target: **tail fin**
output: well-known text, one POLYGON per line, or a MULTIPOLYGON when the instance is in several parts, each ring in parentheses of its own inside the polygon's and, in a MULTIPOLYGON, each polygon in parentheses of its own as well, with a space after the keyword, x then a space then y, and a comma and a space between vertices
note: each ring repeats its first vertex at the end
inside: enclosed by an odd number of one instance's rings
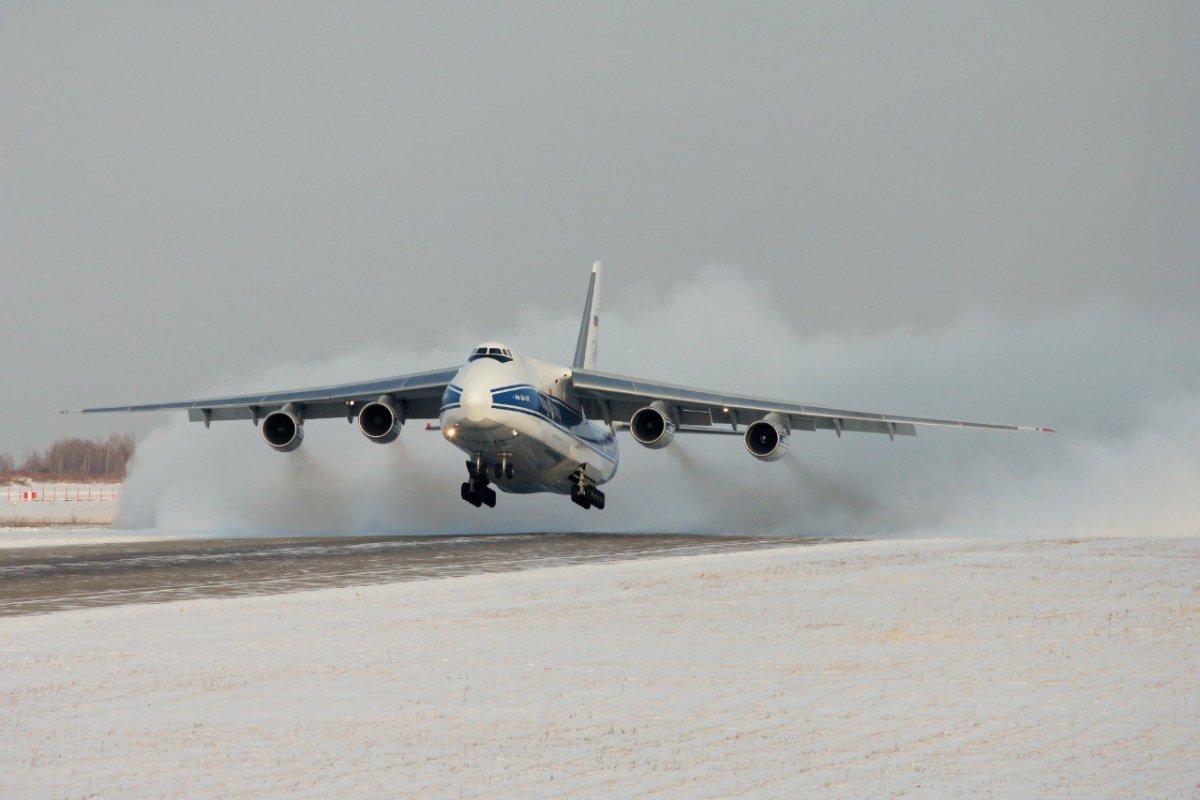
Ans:
POLYGON ((583 317, 581 323, 573 364, 573 368, 595 369, 596 365, 599 321, 598 317, 600 296, 600 286, 602 274, 602 264, 598 260, 593 266, 583 317))

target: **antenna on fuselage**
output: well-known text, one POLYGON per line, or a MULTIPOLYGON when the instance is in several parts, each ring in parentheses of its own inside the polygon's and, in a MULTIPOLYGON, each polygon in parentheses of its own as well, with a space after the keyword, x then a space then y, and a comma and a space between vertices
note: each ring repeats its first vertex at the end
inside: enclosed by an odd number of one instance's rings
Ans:
POLYGON ((600 296, 600 287, 602 272, 602 265, 600 261, 595 261, 593 267, 586 302, 579 332, 573 364, 574 369, 596 369, 597 343, 599 323, 598 313, 600 296))

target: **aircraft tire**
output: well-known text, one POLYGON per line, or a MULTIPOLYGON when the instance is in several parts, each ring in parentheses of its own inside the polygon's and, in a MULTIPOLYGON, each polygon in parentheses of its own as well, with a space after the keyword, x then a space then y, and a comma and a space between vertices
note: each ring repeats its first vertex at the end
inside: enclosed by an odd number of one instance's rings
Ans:
POLYGON ((510 462, 505 465, 505 473, 504 477, 510 480, 514 477, 514 465, 510 462))
POLYGON ((572 501, 581 507, 587 509, 591 507, 590 501, 586 492, 580 491, 577 487, 573 487, 571 493, 571 497, 572 501))
POLYGON ((490 508, 494 508, 496 504, 497 498, 496 491, 488 487, 484 487, 482 491, 482 502, 490 508))

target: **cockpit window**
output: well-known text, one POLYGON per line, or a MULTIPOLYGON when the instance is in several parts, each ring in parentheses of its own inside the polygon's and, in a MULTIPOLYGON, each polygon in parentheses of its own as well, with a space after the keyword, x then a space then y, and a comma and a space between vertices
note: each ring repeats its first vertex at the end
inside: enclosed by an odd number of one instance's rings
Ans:
POLYGON ((476 348, 469 357, 469 361, 474 361, 481 358, 491 358, 503 363, 513 360, 512 352, 507 348, 482 346, 476 348))

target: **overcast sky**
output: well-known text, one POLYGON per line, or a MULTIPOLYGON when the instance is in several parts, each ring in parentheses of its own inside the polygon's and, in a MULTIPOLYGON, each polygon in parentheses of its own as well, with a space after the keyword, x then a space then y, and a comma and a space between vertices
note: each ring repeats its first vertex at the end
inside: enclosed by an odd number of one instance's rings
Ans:
MULTIPOLYGON (((646 314, 713 264, 730 269, 798 336, 880 336, 893 329, 941 330, 979 313, 1018 326, 1065 318, 1085 307, 1174 343, 1196 336, 1200 273, 1200 6, 1194 3, 868 4, 361 4, 0 3, 0 331, 3 335, 0 451, 45 445, 59 435, 146 429, 157 421, 59 419, 57 408, 192 397, 284 362, 321 361, 369 348, 460 351, 530 315, 577 314, 594 259, 607 262, 606 305, 630 318, 646 314)), ((732 337, 715 302, 695 310, 713 336, 732 337)), ((967 416, 972 410, 932 403, 894 410, 967 416)), ((537 356, 569 360, 574 336, 537 356)), ((430 364, 387 364, 385 375, 430 364)))

